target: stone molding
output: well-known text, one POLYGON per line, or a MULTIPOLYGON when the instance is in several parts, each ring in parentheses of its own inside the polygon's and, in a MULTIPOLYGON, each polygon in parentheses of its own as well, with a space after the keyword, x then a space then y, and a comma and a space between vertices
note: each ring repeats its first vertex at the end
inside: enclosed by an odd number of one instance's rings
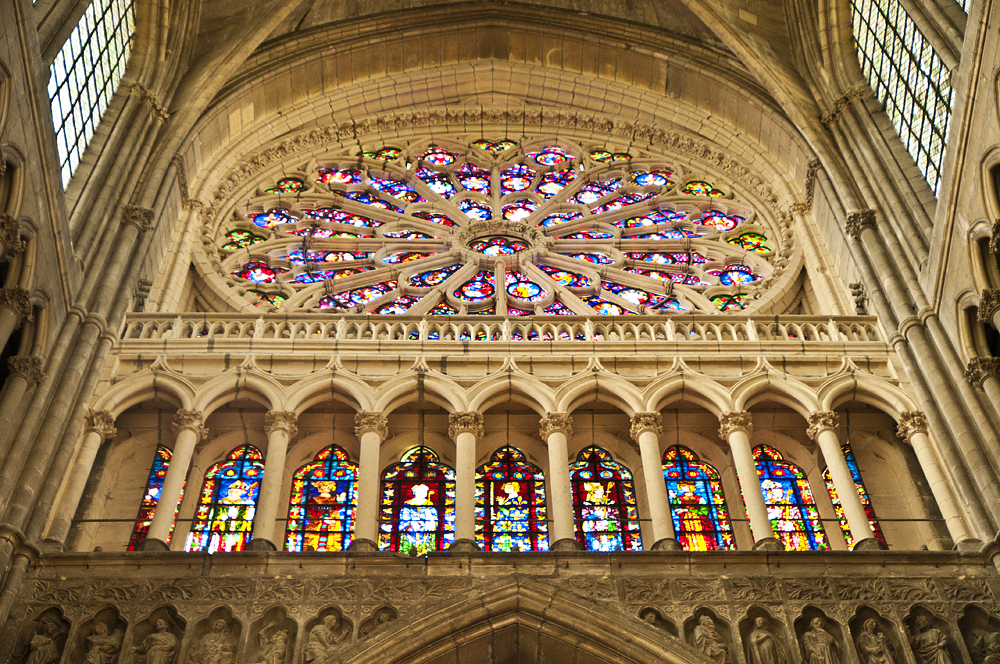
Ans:
POLYGON ((820 159, 816 159, 809 162, 804 188, 805 194, 805 199, 803 203, 794 204, 790 206, 789 211, 794 214, 799 214, 807 212, 812 208, 814 200, 815 188, 819 169, 823 166, 820 159))
POLYGON ((6 308, 14 312, 17 318, 18 327, 23 321, 31 319, 31 313, 32 309, 30 299, 30 293, 25 289, 18 287, 0 289, 0 308, 6 308))
POLYGON ((850 89, 835 100, 833 106, 832 110, 822 115, 820 119, 821 123, 828 129, 839 120, 845 108, 849 106, 852 101, 863 96, 867 90, 860 86, 850 89))
POLYGON ((151 229, 154 212, 150 209, 131 205, 127 205, 123 207, 122 218, 122 224, 127 226, 131 225, 136 227, 140 233, 144 232, 151 229))
POLYGON ((290 411, 268 411, 265 415, 265 432, 269 437, 273 431, 280 430, 285 431, 290 439, 297 435, 297 414, 290 411))
POLYGON ((130 87, 130 94, 136 97, 150 109, 156 119, 162 123, 166 122, 169 118, 170 114, 152 92, 140 83, 133 83, 130 87))
POLYGON ((819 433, 825 430, 836 430, 839 426, 839 414, 832 411, 812 412, 808 418, 809 425, 807 429, 807 435, 811 440, 815 440, 819 433))
POLYGON ((388 423, 387 419, 381 412, 369 411, 361 411, 356 413, 355 418, 355 433, 359 439, 364 433, 373 432, 378 434, 381 440, 385 440, 388 436, 388 423))
POLYGON ((897 430, 897 435, 901 438, 907 440, 916 433, 928 433, 928 423, 925 414, 921 411, 903 411, 900 415, 897 430))
POLYGON ((989 244, 989 248, 992 253, 1000 254, 1000 219, 997 219, 994 223, 992 231, 992 235, 989 244))
POLYGON ((752 423, 752 415, 747 411, 731 411, 721 415, 719 419, 720 424, 719 435, 723 440, 728 440, 731 434, 741 430, 748 434, 752 433, 753 428, 752 423))
POLYGON ((639 436, 644 432, 651 431, 658 436, 662 434, 662 415, 658 412, 642 412, 634 414, 631 418, 631 424, 630 433, 633 439, 638 440, 639 436))
POLYGON ((482 414, 476 411, 460 412, 449 414, 449 428, 448 433, 450 438, 454 440, 458 434, 465 432, 471 433, 478 439, 482 438, 484 434, 482 414))
POLYGON ((198 434, 200 438, 207 436, 207 430, 203 426, 203 415, 198 411, 181 409, 176 412, 172 425, 172 429, 175 434, 179 434, 182 430, 191 430, 198 434))
POLYGON ((1000 289, 984 289, 981 294, 980 303, 978 309, 978 321, 985 323, 992 323, 995 316, 1000 310, 1000 289))
POLYGON ((569 439, 573 434, 572 417, 566 413, 547 413, 545 417, 541 419, 539 432, 543 441, 548 439, 551 434, 558 433, 562 433, 569 439))
POLYGON ((84 428, 85 432, 93 431, 99 434, 106 439, 112 439, 117 433, 115 426, 115 415, 109 411, 88 409, 85 419, 85 424, 84 428))
POLYGON ((848 235, 858 240, 865 229, 874 229, 876 226, 876 217, 875 210, 871 209, 862 209, 848 214, 845 224, 845 229, 848 235))
POLYGON ((964 373, 964 377, 969 383, 975 387, 982 387, 986 379, 992 376, 1000 375, 1000 358, 984 357, 978 357, 970 360, 964 373))
POLYGON ((0 252, 5 260, 9 261, 16 256, 21 254, 24 248, 24 243, 20 237, 20 223, 13 217, 4 213, 0 213, 0 244, 3 248, 0 252))
POLYGON ((45 381, 48 375, 44 373, 44 362, 43 358, 36 356, 16 356, 8 359, 8 367, 12 375, 20 376, 30 383, 39 383, 45 381))

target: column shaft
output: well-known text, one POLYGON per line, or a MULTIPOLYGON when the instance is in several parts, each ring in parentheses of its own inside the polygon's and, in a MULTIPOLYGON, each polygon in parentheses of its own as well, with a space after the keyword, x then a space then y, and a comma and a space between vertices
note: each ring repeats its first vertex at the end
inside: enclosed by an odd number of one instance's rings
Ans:
POLYGON ((556 430, 549 433, 546 439, 549 459, 549 487, 552 510, 552 529, 550 541, 554 543, 563 540, 575 540, 575 534, 574 517, 570 484, 567 436, 561 431, 556 430))
POLYGON ((73 519, 83 493, 100 446, 105 439, 105 435, 101 431, 93 429, 87 429, 65 488, 48 531, 48 539, 63 543, 68 535, 73 519))
POLYGON ((171 459, 146 539, 155 540, 168 544, 174 520, 195 447, 201 436, 200 428, 183 427, 179 430, 176 437, 171 459))
POLYGON ((28 387, 28 382, 25 376, 18 374, 11 374, 7 380, 0 397, 0 459, 5 458, 14 440, 14 433, 10 428, 11 422, 20 409, 19 407, 28 387))
MULTIPOLYGON (((292 434, 286 424, 282 426, 268 426, 268 446, 263 477, 253 520, 253 540, 268 542, 278 548, 280 543, 275 541, 279 509, 283 502, 281 498, 281 489, 288 443, 292 434)), ((269 418, 273 414, 268 412, 269 418)))
POLYGON ((5 346, 10 336, 20 323, 20 318, 12 309, 5 307, 0 307, 0 350, 5 346))
POLYGON ((819 431, 816 435, 816 440, 821 450, 850 529, 852 535, 856 543, 874 536, 867 514, 862 503, 852 474, 849 468, 836 432, 828 427, 819 431))
POLYGON ((355 540, 366 540, 374 544, 378 543, 378 532, 380 456, 380 447, 382 438, 378 431, 368 430, 360 434, 360 449, 358 491, 358 503, 356 517, 355 540))
POLYGON ((951 487, 940 465, 927 434, 921 430, 910 434, 909 441, 931 490, 938 507, 944 517, 947 529, 952 539, 956 544, 973 537, 959 508, 951 487))
POLYGON ((729 433, 728 438, 745 504, 752 534, 755 542, 776 537, 775 536, 763 497, 759 478, 753 456, 748 433, 742 429, 734 429, 729 433))
POLYGON ((475 528, 476 436, 470 431, 462 431, 455 436, 456 452, 456 509, 455 534, 456 540, 475 540, 475 528))
POLYGON ((638 434, 638 442, 640 449, 642 464, 653 534, 654 543, 664 540, 675 540, 675 535, 669 501, 663 474, 657 433, 652 430, 645 430, 638 434))

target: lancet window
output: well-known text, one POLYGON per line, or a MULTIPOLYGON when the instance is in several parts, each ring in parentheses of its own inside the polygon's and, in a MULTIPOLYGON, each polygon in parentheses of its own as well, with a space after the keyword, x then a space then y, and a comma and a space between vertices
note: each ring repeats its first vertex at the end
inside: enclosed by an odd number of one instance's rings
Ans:
MULTIPOLYGON (((163 445, 157 445, 147 483, 140 505, 139 510, 127 550, 134 551, 145 538, 152 522, 172 455, 171 451, 163 445)), ((166 543, 173 533, 173 523, 166 543)), ((181 497, 184 493, 182 488, 181 497)))
POLYGON ((232 451, 225 460, 210 467, 206 473, 187 546, 187 551, 224 552, 242 551, 251 538, 253 520, 264 470, 261 452, 251 445, 245 444, 232 451))
POLYGON ((476 480, 476 537, 480 548, 485 551, 548 551, 544 477, 541 469, 529 462, 523 452, 511 446, 506 446, 494 452, 489 462, 478 468, 476 480))
POLYGON ((285 542, 285 550, 290 551, 344 551, 349 546, 354 534, 357 503, 358 466, 350 460, 346 452, 338 446, 332 445, 320 451, 312 461, 298 469, 293 476, 285 542))
POLYGON ((634 488, 631 472, 623 465, 615 461, 608 452, 598 446, 589 446, 580 452, 575 462, 570 465, 570 476, 575 522, 576 537, 586 550, 597 551, 642 551, 642 546, 634 488))
POLYGON ((690 449, 680 446, 672 446, 665 452, 662 468, 667 489, 676 538, 686 551, 705 551, 735 548, 732 528, 720 479, 717 471, 710 465, 701 461, 690 449))
POLYGON ((781 541, 786 550, 801 551, 828 549, 829 546, 809 484, 802 470, 784 459, 779 451, 767 446, 757 446, 753 451, 762 492, 775 536, 781 541))
POLYGON ((399 462, 386 469, 382 476, 382 488, 379 541, 379 548, 396 552, 422 554, 447 548, 454 541, 455 517, 455 471, 440 461, 436 453, 423 445, 404 453, 399 462))
MULTIPOLYGON (((885 544, 885 538, 881 529, 850 444, 842 446, 843 452, 861 502, 864 508, 875 537, 885 544)), ((850 530, 843 506, 834 486, 830 472, 828 468, 823 471, 824 481, 839 521, 842 532, 849 548, 854 546, 855 540, 850 530)))

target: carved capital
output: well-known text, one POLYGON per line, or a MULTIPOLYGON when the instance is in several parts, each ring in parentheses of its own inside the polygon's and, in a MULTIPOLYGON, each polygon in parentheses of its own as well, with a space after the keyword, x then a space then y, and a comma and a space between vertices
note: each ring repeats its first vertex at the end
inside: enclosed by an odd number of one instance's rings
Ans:
POLYGON ((44 381, 47 376, 43 370, 44 366, 44 362, 41 357, 33 356, 16 356, 8 359, 8 366, 11 374, 22 377, 30 383, 39 383, 44 381))
POLYGON ((971 359, 964 373, 964 378, 971 384, 976 387, 981 387, 987 378, 1000 374, 1000 358, 984 357, 979 357, 971 359))
POLYGON ((280 430, 287 432, 289 438, 294 438, 297 434, 297 414, 289 411, 268 411, 265 415, 265 432, 269 437, 273 431, 280 430))
POLYGON ((150 230, 154 214, 153 210, 131 205, 127 205, 123 208, 122 219, 122 223, 127 226, 131 225, 136 227, 140 233, 150 230))
POLYGON ((92 410, 88 410, 85 419, 85 424, 84 428, 85 432, 94 431, 98 433, 106 439, 113 438, 117 432, 114 425, 115 421, 115 417, 111 412, 103 410, 99 411, 92 410))
POLYGON ((170 115, 152 92, 142 85, 138 83, 133 83, 130 88, 130 93, 135 96, 146 105, 157 119, 161 122, 166 122, 170 115))
POLYGON ((864 92, 864 88, 860 87, 855 87, 846 92, 834 101, 833 108, 828 112, 822 115, 820 119, 822 124, 828 128, 837 122, 845 109, 853 100, 862 96, 864 92))
POLYGON ((651 431, 657 435, 662 434, 662 417, 660 413, 656 412, 643 412, 632 415, 630 433, 633 439, 637 440, 641 434, 647 431, 651 431))
POLYGON ((824 430, 836 430, 839 425, 839 416, 836 412, 830 411, 816 412, 809 415, 808 422, 807 434, 810 439, 815 440, 819 433, 824 430))
POLYGON ((184 430, 190 430, 195 432, 201 437, 207 436, 207 431, 203 426, 203 416, 199 411, 181 409, 176 412, 172 425, 173 431, 177 434, 184 430))
POLYGON ((876 219, 875 210, 869 209, 863 209, 848 214, 845 225, 846 232, 852 237, 859 238, 864 230, 870 228, 874 229, 876 225, 876 219))
POLYGON ((926 434, 928 430, 928 422, 923 412, 919 411, 905 411, 900 414, 897 431, 899 437, 907 440, 916 433, 922 433, 926 434))
POLYGON ((723 440, 727 440, 732 433, 738 431, 744 431, 749 435, 752 431, 752 415, 747 411, 734 411, 723 413, 720 419, 720 424, 719 435, 723 440))
POLYGON ((978 309, 978 318, 979 322, 992 323, 995 316, 1000 310, 1000 289, 984 289, 981 294, 980 303, 978 309))
POLYGON ((467 412, 453 413, 449 414, 449 437, 455 439, 459 433, 468 432, 472 433, 477 439, 482 438, 484 433, 483 426, 483 415, 478 412, 473 411, 467 412))
POLYGON ((30 319, 31 311, 32 310, 29 291, 19 287, 12 287, 14 288, 0 289, 0 308, 5 308, 13 311, 18 320, 17 325, 26 320, 30 319))
POLYGON ((563 433, 567 438, 571 437, 573 432, 571 416, 565 413, 548 413, 540 422, 540 434, 543 440, 547 440, 549 436, 555 433, 563 433))
POLYGON ((355 429, 356 435, 359 439, 364 433, 373 432, 378 434, 381 440, 385 440, 388 436, 388 423, 387 419, 381 412, 367 411, 361 411, 355 414, 355 429))
POLYGON ((0 213, 0 246, 0 256, 9 261, 21 253, 24 248, 24 244, 20 237, 20 225, 14 217, 6 214, 0 213))
POLYGON ((1000 219, 995 221, 993 228, 992 235, 989 244, 989 248, 992 253, 1000 254, 1000 219))

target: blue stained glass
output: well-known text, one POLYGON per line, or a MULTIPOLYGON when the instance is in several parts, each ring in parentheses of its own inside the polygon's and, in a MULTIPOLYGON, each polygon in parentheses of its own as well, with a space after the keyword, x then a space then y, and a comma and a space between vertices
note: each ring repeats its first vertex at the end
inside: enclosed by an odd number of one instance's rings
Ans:
POLYGON ((595 253, 579 253, 575 254, 565 254, 567 257, 583 261, 594 264, 603 265, 613 264, 614 260, 605 254, 595 253))
POLYGON ((455 297, 470 302, 475 302, 483 300, 493 295, 494 291, 494 277, 492 272, 485 271, 481 271, 455 291, 455 297))
POLYGON ((673 184, 673 179, 672 175, 669 171, 661 170, 655 170, 651 171, 637 171, 632 174, 633 179, 638 186, 664 186, 673 184))
POLYGON ((503 170, 501 174, 501 194, 506 195, 523 191, 530 187, 535 175, 535 171, 521 164, 515 164, 503 170))
POLYGON ((429 239, 433 239, 433 236, 420 232, 412 230, 402 230, 398 231, 383 232, 383 237, 394 239, 412 239, 416 240, 429 239))
POLYGON ((506 272, 505 277, 506 293, 515 298, 526 301, 535 302, 543 299, 547 296, 547 292, 543 288, 531 281, 529 277, 519 272, 506 272))
POLYGON ((570 477, 575 520, 576 537, 586 550, 610 552, 615 551, 641 551, 642 545, 633 483, 630 471, 612 458, 608 452, 596 446, 589 446, 580 452, 575 462, 570 465, 570 477))
POLYGON ((462 200, 458 202, 458 208, 469 217, 482 220, 489 220, 492 216, 492 208, 487 204, 469 200, 462 200))
POLYGON ((539 225, 543 227, 550 227, 579 219, 583 217, 583 213, 575 211, 569 212, 554 213, 547 216, 545 218, 539 225))
POLYGON ((548 551, 544 475, 538 467, 530 463, 520 450, 508 446, 498 450, 491 456, 490 461, 477 469, 476 486, 476 537, 480 548, 485 551, 548 551))
POLYGON ((737 228, 735 227, 746 220, 736 215, 727 215, 723 212, 714 209, 710 209, 702 213, 699 218, 693 220, 694 223, 709 226, 713 226, 720 231, 728 231, 737 228))
POLYGON ((403 213, 402 209, 383 200, 375 196, 368 192, 358 192, 348 192, 342 195, 347 199, 351 200, 380 209, 398 213, 403 213))
POLYGON ((618 190, 621 186, 621 179, 617 178, 612 180, 593 182, 582 187, 574 196, 570 198, 570 202, 589 205, 618 190))
POLYGON ((438 147, 430 146, 424 153, 421 158, 425 161, 440 166, 445 166, 453 163, 462 155, 458 153, 454 153, 438 147))
POLYGON ((686 229, 670 229, 659 232, 643 234, 630 235, 622 239, 641 239, 664 240, 677 240, 697 238, 702 237, 702 235, 686 229))
POLYGON ((830 549, 811 490, 802 470, 788 461, 784 461, 782 455, 775 449, 765 446, 757 446, 753 451, 763 496, 775 535, 782 543, 786 550, 806 551, 811 550, 830 549))
POLYGON ((426 199, 421 196, 408 184, 404 182, 386 178, 370 175, 369 178, 372 188, 376 190, 390 195, 400 200, 411 203, 426 202, 426 199))
POLYGON ((331 299, 342 307, 350 308, 356 306, 361 306, 379 298, 396 289, 398 284, 395 280, 385 282, 359 288, 333 295, 331 299))
POLYGON ((557 282, 564 286, 572 288, 584 288, 590 286, 591 282, 590 278, 583 275, 545 265, 538 265, 539 268, 557 282))
MULTIPOLYGON (((141 501, 139 510, 127 550, 132 551, 145 540, 150 526, 154 517, 172 455, 171 451, 163 445, 157 445, 152 466, 148 478, 146 488, 141 501)), ((165 543, 169 544, 174 527, 173 522, 165 543)), ((174 519, 180 506, 179 499, 175 512, 174 519)), ((181 497, 184 493, 182 488, 181 497)))
POLYGON ((456 189, 446 174, 423 168, 416 169, 415 175, 422 181, 435 193, 445 198, 450 198, 455 194, 456 189))
POLYGON ((687 216, 684 212, 659 211, 615 222, 615 225, 622 228, 631 228, 652 226, 661 224, 682 222, 686 220, 687 216))
POLYGON ((528 199, 524 199, 502 206, 502 217, 507 220, 517 222, 525 220, 539 207, 538 203, 528 199))
POLYGON ((610 239, 614 238, 614 233, 597 231, 584 231, 564 236, 560 239, 598 240, 610 239))
POLYGON ((584 301, 600 315, 618 316, 629 315, 634 315, 634 312, 629 311, 617 304, 608 301, 598 296, 583 297, 584 301))
POLYGON ((295 276, 294 281, 297 283, 312 283, 335 279, 375 269, 369 266, 360 266, 355 268, 355 267, 337 270, 319 270, 311 272, 303 272, 295 276))
POLYGON ((346 185, 360 184, 363 180, 364 176, 360 170, 352 169, 319 168, 317 174, 317 178, 319 182, 346 185))
POLYGON ((546 173, 541 176, 539 183, 535 189, 536 193, 547 199, 558 193, 572 182, 576 176, 576 172, 571 169, 566 170, 546 173))
POLYGON ((572 157, 563 149, 557 146, 549 146, 537 152, 528 153, 526 156, 532 159, 538 164, 546 166, 554 166, 567 161, 572 157))
POLYGON ((299 222, 298 218, 290 214, 290 211, 286 209, 276 208, 268 211, 267 213, 254 215, 250 217, 254 224, 260 227, 266 227, 299 222))
POLYGON ((384 255, 380 260, 385 263, 390 264, 401 264, 425 258, 434 255, 430 253, 401 251, 384 255))
POLYGON ((490 195, 490 171, 479 167, 470 163, 465 163, 455 174, 460 184, 467 190, 474 191, 484 195, 490 195))
POLYGON ((303 211, 307 218, 330 223, 334 223, 357 227, 378 227, 383 223, 370 218, 329 207, 322 207, 324 208, 308 209, 303 211))
POLYGON ((442 301, 433 308, 430 313, 432 315, 455 315, 458 313, 458 309, 457 309, 445 301, 442 301))
POLYGON ((761 278, 754 275, 752 270, 749 266, 737 264, 727 266, 725 269, 719 270, 720 269, 707 270, 706 273, 718 277, 722 285, 731 286, 750 283, 761 278))
POLYGON ((629 286, 612 282, 602 281, 602 287, 612 293, 635 305, 642 305, 647 307, 654 308, 667 301, 666 297, 662 295, 652 293, 629 286))
POLYGON ((449 277, 457 271, 461 266, 457 264, 447 267, 428 271, 416 274, 410 277, 410 282, 413 286, 420 287, 432 287, 444 282, 449 277))
POLYGON ((285 541, 285 551, 345 551, 353 538, 356 513, 358 466, 349 460, 347 453, 335 444, 318 452, 313 461, 299 468, 293 475, 285 541))
POLYGON ((478 240, 471 244, 470 248, 487 256, 493 256, 512 255, 528 249, 528 245, 520 240, 512 238, 499 236, 478 240))
POLYGON ((594 215, 612 211, 640 202, 653 198, 656 194, 647 192, 643 193, 631 192, 622 194, 610 201, 597 207, 591 208, 594 215))
POLYGON ((250 540, 256 504, 264 471, 261 452, 251 445, 244 445, 232 451, 225 460, 210 467, 206 473, 192 528, 186 546, 187 551, 205 551, 212 553, 219 551, 242 551, 250 540))
POLYGON ((310 251, 304 251, 300 249, 287 252, 287 260, 297 265, 303 265, 307 263, 317 263, 324 262, 328 253, 324 251, 320 252, 310 251))
POLYGON ((389 303, 382 305, 372 312, 376 314, 389 315, 400 315, 404 314, 419 301, 419 297, 403 296, 389 303))
POLYGON ((412 551, 418 555, 445 549, 454 541, 455 513, 455 474, 453 469, 440 462, 438 456, 428 448, 421 446, 406 452, 399 462, 386 469, 382 476, 382 492, 379 533, 379 548, 406 554, 412 551))
MULTIPOLYGON (((842 449, 859 497, 867 516, 872 530, 875 537, 886 545, 886 540, 881 529, 850 444, 845 444, 842 449)), ((822 475, 839 521, 842 532, 849 549, 853 547, 856 542, 852 534, 841 502, 833 483, 829 468, 825 468, 822 475)))
POLYGON ((698 265, 706 263, 708 258, 696 252, 670 252, 664 253, 630 252, 625 254, 625 257, 632 260, 650 262, 660 264, 691 264, 698 265))
POLYGON ((575 313, 561 302, 556 300, 542 311, 546 315, 575 315, 575 313))
POLYGON ((700 461, 691 450, 680 446, 673 446, 666 451, 662 468, 670 505, 676 538, 685 550, 694 551, 727 550, 735 549, 732 528, 720 479, 717 471, 712 466, 700 461))

